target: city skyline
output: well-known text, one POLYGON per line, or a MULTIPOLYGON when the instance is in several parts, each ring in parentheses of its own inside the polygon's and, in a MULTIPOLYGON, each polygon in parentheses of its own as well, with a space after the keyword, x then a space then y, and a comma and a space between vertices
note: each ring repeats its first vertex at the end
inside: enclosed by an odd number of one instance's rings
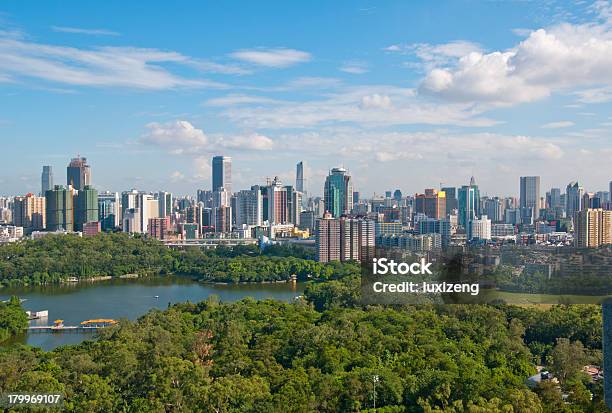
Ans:
POLYGON ((142 17, 133 6, 116 1, 86 6, 6 4, 0 8, 0 91, 5 97, 0 103, 0 136, 4 155, 0 173, 0 194, 39 193, 41 165, 62 171, 67 158, 81 152, 95 168, 94 185, 101 190, 119 191, 133 187, 149 191, 168 190, 185 195, 209 186, 212 155, 219 154, 231 157, 235 166, 232 177, 234 189, 244 189, 278 175, 283 182, 295 182, 295 163, 304 160, 309 193, 322 187, 330 168, 346 166, 354 177, 355 189, 366 195, 395 188, 411 194, 430 187, 465 185, 472 175, 476 177, 482 194, 518 196, 517 177, 540 175, 542 190, 578 180, 588 192, 607 189, 611 173, 603 168, 612 153, 612 75, 612 8, 609 2, 599 1, 568 5, 564 2, 485 2, 477 3, 449 2, 434 14, 426 5, 399 2, 373 6, 365 2, 328 4, 273 5, 184 3, 180 8, 154 3, 142 17), (229 12, 234 25, 226 25, 229 12))

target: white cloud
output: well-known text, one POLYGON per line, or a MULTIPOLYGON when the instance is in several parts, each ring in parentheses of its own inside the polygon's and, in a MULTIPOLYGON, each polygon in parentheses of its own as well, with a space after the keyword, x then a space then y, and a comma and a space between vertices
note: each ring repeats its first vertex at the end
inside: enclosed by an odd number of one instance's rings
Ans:
POLYGON ((236 59, 257 65, 268 67, 283 68, 297 64, 307 62, 311 60, 311 55, 307 52, 286 48, 260 48, 256 49, 244 49, 231 53, 231 56, 236 59))
POLYGON ((548 129, 552 129, 565 128, 570 127, 575 125, 575 123, 571 121, 556 121, 558 122, 553 122, 547 123, 541 126, 541 128, 548 129))
POLYGON ((367 95, 362 98, 361 103, 361 109, 369 109, 373 108, 380 109, 387 109, 391 107, 392 103, 390 97, 386 95, 372 94, 374 95, 367 95))
POLYGON ((261 96, 256 96, 236 94, 228 95, 210 99, 203 103, 205 106, 218 107, 226 107, 239 105, 254 104, 266 104, 279 103, 279 101, 277 100, 261 96))
POLYGON ((167 66, 170 64, 198 70, 236 72, 235 67, 215 64, 195 59, 176 52, 142 48, 126 47, 99 47, 87 49, 30 42, 19 36, 9 35, 0 32, 0 79, 16 81, 22 78, 27 78, 78 86, 117 87, 157 90, 188 87, 193 88, 223 88, 227 85, 200 78, 174 74, 167 66))
POLYGON ((153 122, 146 125, 148 132, 142 138, 142 142, 166 147, 175 153, 192 152, 196 151, 208 143, 208 138, 201 129, 195 128, 189 121, 179 120, 174 122, 162 123, 153 122))
POLYGON ((354 74, 364 74, 368 72, 368 66, 365 62, 353 61, 351 62, 347 62, 340 67, 339 70, 347 73, 354 74))
POLYGON ((171 175, 170 178, 171 182, 177 183, 176 182, 182 181, 185 179, 185 175, 182 173, 178 171, 174 171, 171 175))
POLYGON ((256 133, 248 135, 240 136, 220 137, 215 144, 219 147, 229 149, 252 150, 271 150, 274 146, 273 140, 263 135, 256 133))
POLYGON ((586 89, 575 92, 578 97, 578 101, 584 103, 604 103, 612 101, 612 85, 604 87, 586 89))
POLYGON ((120 36, 120 33, 114 31, 103 29, 88 29, 71 27, 57 26, 52 26, 52 30, 56 32, 70 33, 75 34, 80 34, 98 36, 120 36))
POLYGON ((414 124, 474 126, 491 126, 498 122, 478 116, 482 113, 472 107, 473 105, 460 103, 454 104, 441 104, 419 100, 412 89, 387 86, 369 86, 363 87, 346 88, 339 92, 329 93, 321 98, 305 101, 286 101, 264 107, 245 106, 238 108, 230 107, 221 114, 228 119, 245 127, 255 129, 268 128, 272 129, 320 127, 324 125, 347 123, 364 127, 384 127, 414 124))
POLYGON ((220 150, 229 149, 243 151, 247 150, 263 151, 272 149, 274 145, 273 140, 261 134, 255 133, 244 135, 226 135, 218 134, 208 135, 204 133, 202 129, 197 128, 188 121, 182 120, 178 120, 173 122, 161 123, 154 122, 146 125, 147 131, 140 139, 141 144, 152 145, 163 148, 176 155, 210 153, 220 150))
POLYGON ((557 92, 592 85, 612 85, 612 73, 609 69, 612 65, 612 31, 605 25, 586 24, 582 25, 563 24, 547 29, 541 29, 531 32, 529 36, 515 47, 505 51, 495 51, 491 53, 471 52, 461 57, 457 63, 448 67, 430 69, 420 87, 421 92, 456 101, 482 102, 499 105, 507 105, 538 100, 557 92))

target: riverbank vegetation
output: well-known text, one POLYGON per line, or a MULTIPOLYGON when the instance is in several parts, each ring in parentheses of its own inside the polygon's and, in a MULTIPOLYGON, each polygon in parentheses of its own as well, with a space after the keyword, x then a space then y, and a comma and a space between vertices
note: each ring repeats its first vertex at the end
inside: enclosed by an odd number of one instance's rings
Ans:
POLYGON ((23 332, 23 329, 27 327, 28 323, 28 319, 17 297, 11 297, 8 301, 0 302, 0 342, 2 342, 13 336, 23 332))
POLYGON ((38 285, 63 282, 70 278, 85 279, 108 276, 116 277, 127 274, 138 274, 142 276, 153 274, 188 274, 209 282, 255 282, 288 280, 294 275, 300 280, 314 279, 323 280, 359 270, 354 264, 320 264, 312 260, 312 251, 303 247, 274 245, 262 251, 256 246, 243 246, 205 250, 196 247, 183 250, 173 250, 166 247, 159 241, 118 233, 87 237, 60 235, 49 235, 44 238, 0 245, 0 285, 38 285))

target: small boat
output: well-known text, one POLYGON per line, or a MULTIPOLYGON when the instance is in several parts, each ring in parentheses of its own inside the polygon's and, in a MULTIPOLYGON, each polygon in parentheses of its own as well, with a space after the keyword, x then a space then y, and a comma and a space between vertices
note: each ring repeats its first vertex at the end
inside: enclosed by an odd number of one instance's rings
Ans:
POLYGON ((154 298, 158 299, 159 297, 159 295, 155 295, 154 298))

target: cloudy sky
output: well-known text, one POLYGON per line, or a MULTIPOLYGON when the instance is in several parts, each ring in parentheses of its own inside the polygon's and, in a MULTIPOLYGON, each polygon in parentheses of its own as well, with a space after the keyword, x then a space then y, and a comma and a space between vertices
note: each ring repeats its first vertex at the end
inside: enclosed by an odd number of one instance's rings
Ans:
POLYGON ((359 1, 243 2, 141 2, 13 1, 0 4, 0 195, 38 192, 42 164, 54 166, 56 182, 65 183, 65 166, 76 153, 87 157, 92 165, 94 185, 101 190, 168 190, 180 194, 193 194, 197 188, 210 188, 210 158, 218 153, 233 157, 234 189, 245 188, 277 175, 287 183, 294 183, 296 162, 306 162, 308 191, 320 195, 324 176, 331 167, 343 165, 352 172, 356 189, 367 195, 397 188, 409 194, 431 187, 466 184, 473 173, 483 192, 492 195, 516 195, 520 175, 541 175, 544 189, 578 180, 590 191, 605 190, 612 176, 612 4, 607 2, 497 1, 408 2, 404 1, 369 2, 359 1))

